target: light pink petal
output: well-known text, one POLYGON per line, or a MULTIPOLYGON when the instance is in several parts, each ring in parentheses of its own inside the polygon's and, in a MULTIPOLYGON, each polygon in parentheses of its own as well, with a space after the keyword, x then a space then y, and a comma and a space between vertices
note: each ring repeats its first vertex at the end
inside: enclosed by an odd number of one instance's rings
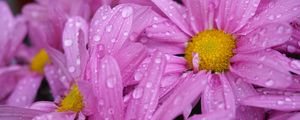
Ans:
MULTIPOLYGON (((129 5, 133 7, 134 14, 133 12, 133 24, 137 24, 132 26, 132 32, 130 36, 129 37, 130 40, 134 41, 138 40, 136 39, 145 29, 146 28, 152 25, 160 23, 167 20, 166 19, 166 18, 161 17, 160 15, 152 10, 151 7, 147 6, 141 6, 133 4, 131 4, 129 5)), ((150 0, 149 2, 151 3, 150 0)))
POLYGON ((64 51, 66 57, 67 65, 69 71, 71 75, 75 78, 79 78, 81 73, 82 73, 84 68, 85 67, 88 55, 88 52, 86 47, 88 40, 88 26, 86 22, 82 18, 78 17, 71 17, 73 18, 69 18, 65 25, 65 27, 63 33, 63 41, 62 39, 64 51))
POLYGON ((187 20, 183 15, 187 12, 185 8, 182 6, 178 4, 174 1, 170 0, 152 0, 153 3, 164 12, 164 14, 170 18, 179 28, 187 34, 190 35, 192 35, 191 29, 189 27, 189 23, 188 25, 187 20))
POLYGON ((10 67, 6 67, 0 68, 0 92, 1 90, 0 95, 0 100, 2 100, 7 97, 8 97, 8 96, 14 89, 17 84, 18 80, 18 76, 17 73, 24 70, 25 69, 19 66, 8 66, 10 67))
POLYGON ((126 113, 125 119, 127 120, 138 119, 147 119, 151 118, 158 104, 159 94, 160 83, 166 64, 166 59, 164 55, 161 52, 155 51, 147 67, 145 72, 141 74, 142 76, 140 82, 136 87, 132 93, 132 96, 127 108, 126 113))
POLYGON ((62 95, 64 95, 64 94, 68 89, 70 85, 69 80, 68 82, 67 78, 57 66, 51 65, 47 65, 44 69, 46 78, 47 81, 51 90, 51 92, 54 98, 56 98, 62 95))
POLYGON ((227 76, 231 86, 236 97, 237 105, 236 115, 236 119, 257 119, 262 120, 264 117, 264 110, 259 108, 247 106, 241 105, 240 102, 243 98, 255 95, 259 95, 258 94, 251 84, 249 84, 245 82, 238 76, 230 72, 229 72, 225 75, 227 76))
POLYGON ((58 68, 59 68, 57 72, 60 74, 65 75, 66 79, 67 82, 65 83, 70 83, 70 81, 72 81, 74 79, 69 72, 68 68, 66 67, 67 61, 66 63, 66 59, 64 55, 64 54, 57 50, 51 47, 48 47, 46 50, 48 55, 49 55, 50 58, 52 63, 53 63, 53 65, 57 67, 58 68))
POLYGON ((97 99, 93 91, 93 88, 91 83, 87 81, 86 81, 81 80, 77 81, 78 86, 80 91, 83 96, 84 106, 83 113, 88 116, 88 115, 95 114, 96 111, 97 113, 97 108, 95 104, 97 104, 97 99))
MULTIPOLYGON (((181 114, 188 109, 191 109, 194 102, 199 99, 200 95, 204 88, 207 84, 207 79, 210 79, 210 75, 203 72, 200 72, 190 77, 185 78, 185 77, 182 78, 183 82, 177 87, 175 88, 173 92, 163 103, 156 111, 154 115, 154 119, 161 119, 163 120, 172 119, 181 114)), ((192 74, 194 73, 189 73, 192 74)))
POLYGON ((47 113, 42 111, 30 109, 17 107, 10 106, 6 106, 0 105, 0 119, 3 120, 31 120, 36 116, 43 114, 47 113))
POLYGON ((43 114, 35 117, 31 120, 74 120, 76 118, 76 114, 72 112, 53 112, 51 113, 43 114))
POLYGON ((144 46, 138 43, 132 43, 120 49, 120 51, 114 55, 117 61, 121 71, 124 85, 125 86, 129 85, 131 82, 129 81, 133 80, 133 74, 142 61, 147 57, 148 53, 148 52, 144 46))
POLYGON ((227 0, 225 1, 220 1, 219 3, 217 16, 216 21, 218 28, 223 30, 229 33, 233 33, 242 28, 247 23, 250 18, 254 15, 259 3, 260 3, 260 0, 250 0, 246 1, 236 0, 227 0))
MULTIPOLYGON (((215 3, 211 0, 202 0, 201 2, 197 0, 183 0, 184 3, 188 10, 188 15, 190 22, 191 26, 193 30, 194 34, 196 34, 201 31, 208 29, 212 29, 213 25, 214 18, 214 14, 217 14, 214 12, 215 7, 215 3)), ((187 16, 186 14, 182 14, 186 17, 187 16)))
POLYGON ((296 113, 287 119, 288 120, 298 120, 300 117, 300 113, 298 113, 300 112, 296 113))
POLYGON ((193 67, 194 71, 198 71, 200 60, 198 53, 193 53, 193 60, 192 58, 193 67))
POLYGON ((282 0, 277 0, 269 4, 269 6, 263 11, 256 15, 251 19, 247 25, 243 30, 244 32, 248 32, 258 27, 271 23, 281 23, 285 22, 287 23, 291 22, 297 18, 300 14, 299 12, 300 6, 299 8, 300 3, 299 0, 288 0, 290 1, 282 0))
POLYGON ((199 115, 195 115, 189 118, 188 120, 204 120, 202 119, 207 120, 220 120, 218 119, 227 120, 232 120, 232 117, 229 116, 230 112, 225 110, 218 110, 220 111, 216 111, 212 112, 199 115))
POLYGON ((257 85, 266 87, 271 88, 286 88, 291 85, 292 81, 292 78, 289 72, 288 71, 282 72, 277 69, 274 69, 273 67, 262 64, 264 63, 254 62, 238 62, 236 63, 235 63, 231 66, 230 70, 235 73, 242 77, 244 77, 247 83, 248 82, 257 85))
POLYGON ((242 100, 242 104, 250 106, 260 107, 265 108, 278 110, 283 111, 292 111, 299 110, 300 108, 300 97, 298 96, 279 95, 278 95, 257 95, 259 96, 254 96, 248 97, 242 100))
POLYGON ((102 119, 106 118, 113 119, 122 119, 123 115, 123 90, 122 81, 120 72, 119 67, 115 59, 111 56, 105 56, 100 60, 98 56, 94 56, 90 58, 91 65, 91 73, 93 90, 97 98, 98 103, 94 105, 97 107, 98 118, 96 119, 102 119))
POLYGON ((202 111, 203 113, 207 113, 222 110, 226 110, 231 111, 231 115, 228 115, 232 117, 235 115, 236 104, 235 106, 235 97, 231 87, 227 79, 224 74, 220 74, 222 75, 215 75, 206 88, 203 94, 202 100, 202 111))
POLYGON ((164 14, 152 1, 148 0, 118 0, 119 5, 120 4, 127 3, 131 3, 140 5, 145 6, 149 6, 157 13, 161 15, 165 15, 164 14))
MULTIPOLYGON (((166 21, 164 22, 156 23, 151 25, 151 26, 146 29, 146 33, 147 37, 151 38, 151 40, 159 42, 164 42, 177 43, 181 43, 186 42, 191 38, 188 36, 183 32, 176 26, 172 23, 168 21, 166 21)), ((159 19, 159 17, 155 17, 152 19, 159 19)), ((141 42, 143 42, 142 40, 141 42)))
POLYGON ((154 49, 156 49, 160 51, 163 51, 164 53, 173 54, 183 54, 184 52, 185 44, 183 43, 166 42, 161 42, 155 41, 151 39, 146 38, 142 38, 144 39, 141 39, 141 42, 145 44, 148 48, 156 50, 154 49))
POLYGON ((22 107, 30 106, 33 102, 35 98, 37 92, 42 80, 42 76, 36 73, 31 73, 25 76, 21 79, 20 80, 16 86, 15 90, 14 90, 10 96, 7 101, 7 105, 17 106, 22 107))
POLYGON ((166 53, 167 62, 168 60, 167 66, 165 70, 165 73, 163 74, 182 74, 183 72, 187 70, 186 64, 186 60, 182 57, 179 57, 175 55, 167 54, 166 53))
POLYGON ((30 109, 33 109, 47 112, 51 112, 56 110, 57 106, 54 102, 44 101, 41 101, 33 103, 30 107, 30 109))
POLYGON ((163 103, 172 93, 172 89, 173 90, 183 81, 179 81, 181 80, 180 78, 181 74, 166 74, 168 75, 164 75, 162 79, 161 78, 160 88, 161 86, 160 91, 159 95, 160 93, 159 103, 163 103))
POLYGON ((24 23, 24 19, 21 17, 17 18, 19 19, 14 19, 9 7, 4 1, 1 1, 0 4, 0 28, 4 31, 0 33, 0 43, 2 46, 0 49, 0 66, 7 63, 15 54, 15 52, 17 48, 21 43, 23 38, 24 38, 26 31, 26 27, 24 23))
POLYGON ((256 51, 268 48, 282 44, 287 41, 288 41, 292 33, 291 27, 287 24, 279 24, 275 23, 277 24, 270 24, 262 26, 243 37, 239 38, 237 41, 237 48, 236 52, 239 53, 253 52, 256 51))
POLYGON ((103 6, 99 8, 92 20, 91 24, 90 33, 90 39, 89 37, 90 46, 94 46, 100 43, 104 45, 106 51, 104 52, 113 54, 115 53, 122 47, 131 33, 132 24, 133 18, 133 12, 134 12, 132 7, 125 4, 123 5, 119 5, 111 9, 107 6, 103 6))

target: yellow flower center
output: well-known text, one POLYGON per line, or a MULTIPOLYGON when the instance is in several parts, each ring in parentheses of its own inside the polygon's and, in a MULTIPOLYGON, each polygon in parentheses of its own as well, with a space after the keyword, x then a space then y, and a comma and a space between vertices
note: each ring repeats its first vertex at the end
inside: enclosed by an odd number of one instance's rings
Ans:
POLYGON ((41 49, 34 57, 31 62, 31 65, 30 66, 32 71, 35 71, 39 73, 43 73, 45 65, 49 63, 50 63, 50 62, 47 52, 46 53, 45 49, 41 49))
POLYGON ((198 54, 199 60, 199 70, 209 70, 215 72, 223 72, 227 70, 228 70, 230 63, 230 58, 234 55, 233 50, 236 46, 235 44, 235 40, 233 36, 224 32, 220 30, 206 30, 202 32, 201 32, 196 35, 192 37, 191 41, 188 44, 185 50, 185 58, 187 61, 190 68, 193 68, 193 62, 192 64, 193 57, 193 53, 198 54))
POLYGON ((71 111, 76 112, 80 112, 83 108, 84 107, 83 102, 83 97, 80 92, 77 85, 73 85, 72 89, 70 91, 66 96, 61 102, 61 104, 59 108, 56 110, 59 112, 71 111))

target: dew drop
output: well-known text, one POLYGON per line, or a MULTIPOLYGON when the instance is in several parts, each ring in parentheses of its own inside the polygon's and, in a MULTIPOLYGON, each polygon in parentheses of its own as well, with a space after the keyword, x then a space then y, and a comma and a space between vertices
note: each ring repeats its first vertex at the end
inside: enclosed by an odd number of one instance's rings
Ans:
POLYGON ((141 80, 143 76, 143 74, 142 73, 137 71, 134 75, 134 79, 137 81, 141 80))
POLYGON ((132 16, 133 11, 132 7, 125 7, 124 9, 123 7, 122 13, 122 17, 124 17, 125 18, 130 16, 131 14, 132 16))
POLYGON ((133 98, 137 99, 142 97, 143 91, 143 89, 141 88, 136 88, 133 92, 132 94, 133 98))
POLYGON ((151 82, 147 82, 146 86, 147 88, 151 88, 153 84, 151 82))
POLYGON ((282 105, 284 102, 280 100, 278 100, 277 103, 278 105, 282 105))
POLYGON ((266 86, 270 86, 274 85, 274 81, 272 80, 268 80, 265 84, 266 86))
POLYGON ((106 32, 111 32, 112 30, 112 25, 108 25, 106 28, 106 32))
POLYGON ((160 58, 156 58, 155 61, 155 63, 159 63, 157 64, 161 63, 161 59, 160 58))
POLYGON ((270 20, 274 20, 274 15, 271 15, 267 18, 270 20))
POLYGON ((96 35, 93 37, 94 42, 95 41, 100 41, 100 36, 96 35))
POLYGON ((73 66, 71 66, 68 68, 69 72, 73 73, 74 71, 75 73, 75 67, 73 66))
POLYGON ((296 69, 300 69, 300 62, 296 60, 292 60, 290 64, 292 68, 296 69))
POLYGON ((67 39, 66 39, 62 42, 64 42, 64 46, 66 47, 71 46, 73 42, 71 41, 73 40, 67 39))
POLYGON ((106 82, 108 88, 113 88, 115 85, 117 81, 117 78, 114 76, 110 77, 109 77, 106 82))

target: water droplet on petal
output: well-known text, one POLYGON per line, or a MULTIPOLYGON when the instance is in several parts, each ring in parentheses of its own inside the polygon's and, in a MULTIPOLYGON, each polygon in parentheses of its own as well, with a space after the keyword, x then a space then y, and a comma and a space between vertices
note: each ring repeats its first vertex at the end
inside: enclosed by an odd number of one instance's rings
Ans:
POLYGON ((297 60, 292 60, 290 64, 292 68, 296 69, 300 69, 300 62, 297 60))
POLYGON ((68 68, 69 72, 73 73, 71 72, 75 72, 75 67, 73 66, 71 66, 68 68))
POLYGON ((133 11, 132 7, 125 7, 124 9, 123 7, 122 13, 122 17, 126 18, 127 17, 131 15, 132 15, 133 11))
POLYGON ((142 97, 143 91, 143 89, 141 88, 136 88, 133 92, 132 94, 133 98, 137 99, 142 97))
POLYGON ((161 59, 160 58, 156 58, 155 61, 155 63, 161 63, 161 59))
POLYGON ((106 82, 108 88, 113 88, 115 85, 117 81, 117 78, 114 76, 110 77, 109 77, 106 82))
POLYGON ((273 80, 269 80, 264 84, 269 87, 273 85, 274 85, 274 81, 273 80))
POLYGON ((106 32, 111 32, 112 30, 112 25, 108 25, 106 28, 106 32))
POLYGON ((134 79, 137 81, 141 80, 141 79, 143 76, 144 75, 140 72, 136 72, 134 75, 134 79))
POLYGON ((73 41, 69 39, 65 39, 63 42, 65 47, 71 46, 73 42, 71 42, 73 41))
POLYGON ((274 18, 274 15, 271 15, 267 18, 270 20, 274 20, 275 16, 274 18))
POLYGON ((96 35, 93 37, 94 42, 95 41, 100 41, 100 36, 96 35))
POLYGON ((151 82, 147 82, 146 86, 147 88, 151 88, 152 87, 152 83, 151 82))
POLYGON ((284 102, 280 100, 279 101, 278 99, 277 104, 280 105, 284 104, 284 102))

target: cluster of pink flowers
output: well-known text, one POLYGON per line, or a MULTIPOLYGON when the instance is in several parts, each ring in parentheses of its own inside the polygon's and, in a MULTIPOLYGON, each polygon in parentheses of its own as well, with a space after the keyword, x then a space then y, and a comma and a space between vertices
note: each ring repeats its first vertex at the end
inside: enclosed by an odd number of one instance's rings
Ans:
POLYGON ((23 6, 21 14, 14 16, 6 2, 0 1, 0 73, 0 120, 145 120, 171 120, 175 119, 200 120, 300 120, 300 0, 153 0, 36 0, 35 3, 30 3, 23 6), (44 101, 36 99, 42 82, 48 83, 53 100, 44 101))

